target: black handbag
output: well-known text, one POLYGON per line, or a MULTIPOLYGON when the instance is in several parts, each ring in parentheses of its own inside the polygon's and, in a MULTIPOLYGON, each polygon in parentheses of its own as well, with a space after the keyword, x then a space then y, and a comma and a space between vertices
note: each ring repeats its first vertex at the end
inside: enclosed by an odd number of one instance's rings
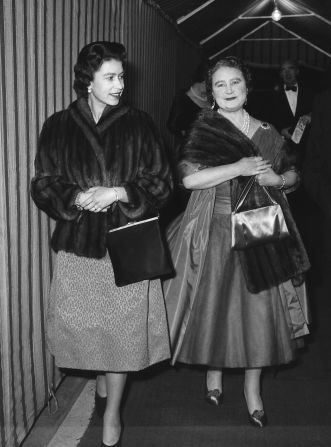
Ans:
POLYGON ((290 235, 288 230, 282 210, 280 206, 270 195, 267 188, 262 186, 261 187, 272 204, 270 205, 239 212, 255 180, 253 176, 247 183, 240 196, 231 215, 232 248, 239 250, 263 244, 269 242, 273 242, 278 241, 290 235))
POLYGON ((158 278, 167 275, 171 275, 174 271, 167 248, 160 229, 158 216, 140 221, 129 223, 127 225, 107 231, 107 246, 109 254, 113 267, 115 279, 115 284, 120 287, 137 282, 148 279, 158 278))

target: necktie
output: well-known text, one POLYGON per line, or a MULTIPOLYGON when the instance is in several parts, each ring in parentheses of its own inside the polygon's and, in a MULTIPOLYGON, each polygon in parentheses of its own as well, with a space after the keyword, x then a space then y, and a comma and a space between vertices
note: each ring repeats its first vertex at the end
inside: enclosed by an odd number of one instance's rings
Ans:
POLYGON ((285 89, 287 91, 291 90, 295 92, 297 91, 297 86, 295 85, 291 86, 286 86, 285 89))

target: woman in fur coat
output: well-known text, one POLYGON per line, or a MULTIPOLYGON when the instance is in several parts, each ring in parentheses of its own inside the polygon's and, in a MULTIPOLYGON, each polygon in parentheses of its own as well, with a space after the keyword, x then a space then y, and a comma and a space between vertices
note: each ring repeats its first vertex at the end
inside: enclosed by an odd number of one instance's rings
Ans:
POLYGON ((251 76, 244 64, 233 56, 219 60, 209 71, 207 77, 207 88, 213 105, 211 110, 203 111, 193 127, 183 147, 179 164, 183 186, 193 191, 185 213, 170 226, 168 234, 176 275, 164 284, 173 355, 172 362, 207 365, 206 398, 209 403, 219 405, 222 398, 222 368, 245 368, 244 392, 250 423, 261 428, 267 423, 260 391, 260 375, 263 367, 288 363, 294 358, 297 339, 308 333, 308 316, 306 291, 303 274, 309 267, 308 259, 289 209, 284 193, 298 183, 298 175, 283 140, 274 128, 251 117, 244 109, 251 76), (250 208, 260 207, 265 199, 262 186, 267 186, 271 195, 281 206, 291 236, 276 243, 268 243, 243 250, 231 250, 231 212, 243 188, 252 175, 256 180, 249 196, 250 208))
POLYGON ((124 89, 123 72, 125 49, 122 44, 111 42, 94 42, 82 48, 75 66, 74 88, 79 98, 65 110, 56 113, 45 121, 41 134, 35 163, 36 173, 32 181, 32 196, 37 206, 57 222, 51 243, 57 254, 50 294, 47 335, 49 347, 59 367, 99 371, 96 398, 105 404, 103 419, 103 446, 118 445, 121 434, 120 405, 128 371, 140 370, 170 357, 169 340, 163 296, 159 280, 144 281, 122 287, 116 287, 111 262, 106 250, 106 234, 108 229, 124 225, 133 220, 140 220, 162 207, 170 195, 172 184, 169 167, 158 131, 151 119, 146 113, 126 105, 120 100, 124 89))

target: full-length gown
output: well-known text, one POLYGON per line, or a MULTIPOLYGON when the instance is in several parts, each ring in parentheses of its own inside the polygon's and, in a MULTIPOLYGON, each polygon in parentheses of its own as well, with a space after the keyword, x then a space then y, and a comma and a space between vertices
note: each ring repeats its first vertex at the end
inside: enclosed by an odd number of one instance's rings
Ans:
MULTIPOLYGON (((173 363, 178 361, 189 364, 203 364, 215 367, 259 367, 289 363, 295 357, 296 339, 308 333, 308 309, 305 282, 295 288, 291 280, 257 293, 251 293, 247 288, 238 253, 231 249, 231 215, 230 182, 224 182, 217 187, 193 192, 187 208, 181 221, 177 220, 169 231, 169 240, 177 275, 165 283, 164 287, 172 345, 173 363)), ((262 151, 264 146, 268 148, 277 134, 268 126, 261 126, 252 138, 262 151)))

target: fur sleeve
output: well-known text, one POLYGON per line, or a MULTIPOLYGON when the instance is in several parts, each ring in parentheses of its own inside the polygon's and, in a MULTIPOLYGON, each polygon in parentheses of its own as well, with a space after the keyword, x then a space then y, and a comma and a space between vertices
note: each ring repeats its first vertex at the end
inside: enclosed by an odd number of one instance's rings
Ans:
POLYGON ((65 180, 62 174, 62 164, 58 156, 58 152, 60 148, 56 147, 58 128, 54 122, 60 114, 55 114, 46 121, 43 127, 38 144, 38 149, 35 161, 35 175, 31 183, 31 195, 37 206, 55 220, 73 220, 78 216, 79 212, 74 205, 75 200, 78 193, 82 189, 77 185, 65 180))
POLYGON ((122 184, 125 188, 129 199, 129 203, 119 203, 120 208, 124 215, 129 219, 135 219, 140 218, 154 212, 164 206, 170 196, 173 186, 173 181, 169 163, 166 156, 161 137, 155 125, 149 116, 142 114, 136 124, 137 131, 135 134, 133 144, 140 155, 139 164, 137 173, 133 179, 122 184))

